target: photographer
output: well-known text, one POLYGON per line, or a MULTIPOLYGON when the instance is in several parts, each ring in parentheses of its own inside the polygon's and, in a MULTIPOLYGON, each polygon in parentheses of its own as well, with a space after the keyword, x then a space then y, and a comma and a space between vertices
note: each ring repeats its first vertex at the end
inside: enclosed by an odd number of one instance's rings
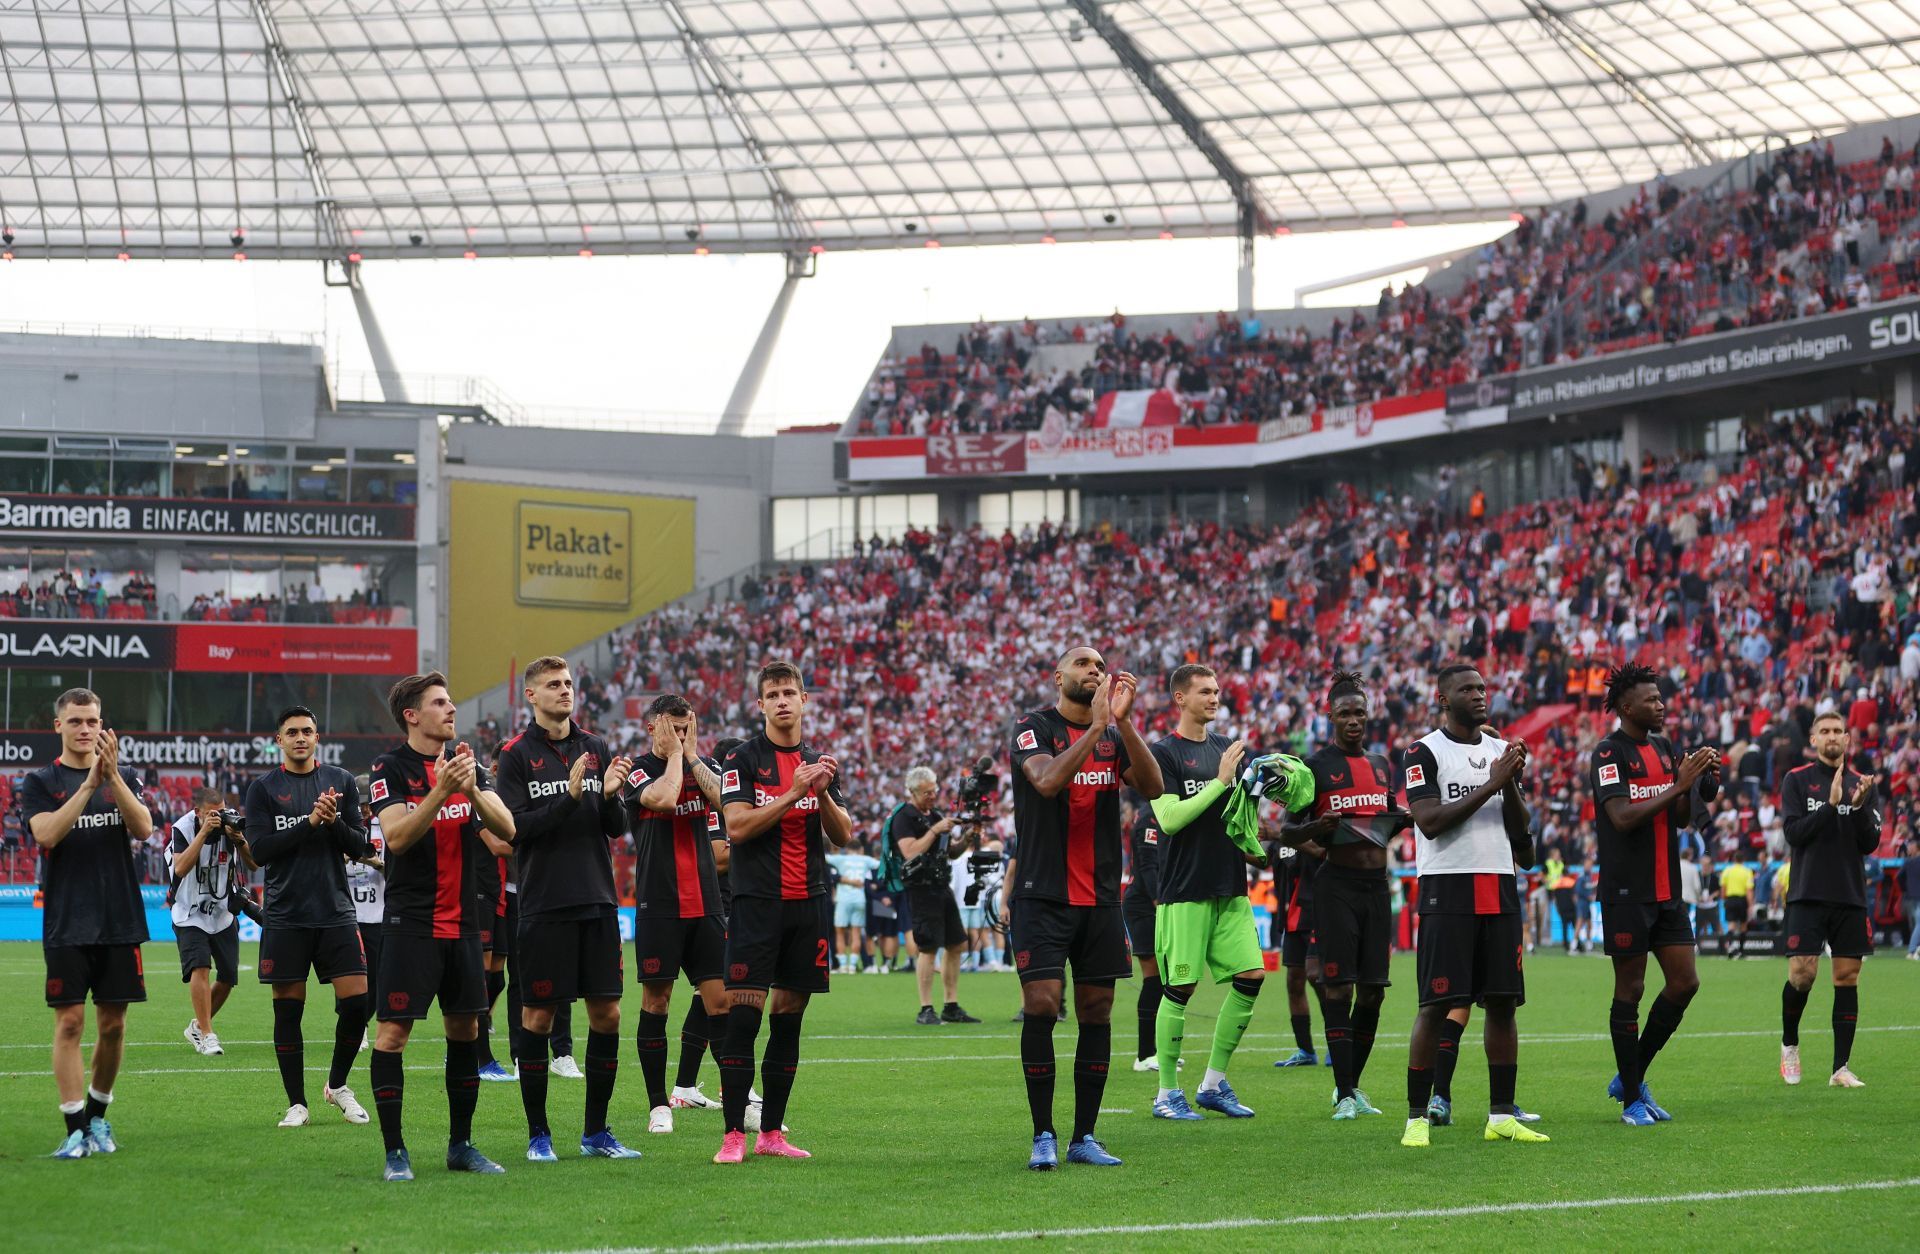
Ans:
POLYGON ((167 846, 173 884, 171 915, 180 956, 183 982, 188 984, 194 1015, 183 1034, 202 1056, 218 1056, 225 1053, 211 1024, 229 996, 237 980, 238 926, 230 899, 235 891, 235 861, 253 870, 257 867, 245 838, 241 814, 225 808, 223 794, 201 786, 192 793, 193 808, 174 822, 167 846))
POLYGON ((977 827, 956 841, 949 836, 959 826, 955 818, 942 816, 933 807, 937 784, 932 770, 923 766, 911 769, 905 777, 908 799, 889 817, 885 839, 899 851, 918 953, 915 967, 921 1007, 916 1024, 979 1023, 957 1004, 957 987, 961 962, 968 938, 950 888, 951 862, 964 855, 977 837, 977 827), (930 998, 936 949, 946 951, 941 969, 945 1000, 943 1010, 936 1016, 930 998))

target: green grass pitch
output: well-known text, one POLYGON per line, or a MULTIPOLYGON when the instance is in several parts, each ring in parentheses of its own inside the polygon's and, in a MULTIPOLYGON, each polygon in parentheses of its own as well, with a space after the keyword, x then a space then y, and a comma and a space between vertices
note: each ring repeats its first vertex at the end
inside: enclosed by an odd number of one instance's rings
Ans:
MULTIPOLYGON (((134 1008, 113 1117, 120 1153, 70 1164, 44 1159, 59 1137, 38 946, 0 945, 0 1179, 6 1180, 3 1245, 11 1249, 142 1249, 243 1244, 274 1250, 545 1250, 835 1242, 906 1248, 944 1235, 1074 1231, 1049 1249, 1270 1249, 1281 1243, 1623 1249, 1905 1245, 1920 1207, 1920 1170, 1911 1151, 1920 1112, 1920 965, 1886 953, 1866 964, 1854 1065, 1868 1089, 1828 1088, 1830 988, 1818 985, 1802 1029, 1807 1082, 1788 1090, 1777 1077, 1778 1006, 1785 961, 1702 959, 1703 989, 1651 1078, 1675 1123, 1627 1129, 1602 1091, 1614 1068, 1603 1028, 1612 980, 1605 960, 1543 954, 1529 961, 1518 1094, 1554 1142, 1528 1148, 1480 1140, 1486 1078, 1476 1019, 1466 1038, 1455 1092, 1458 1122, 1423 1153, 1399 1148, 1412 962, 1400 957, 1365 1086, 1386 1115, 1343 1125, 1329 1122, 1330 1069, 1275 1070, 1270 1062, 1291 1048, 1281 985, 1268 987, 1231 1075, 1256 1120, 1171 1124, 1149 1118, 1155 1076, 1131 1071, 1134 984, 1120 988, 1115 1067, 1099 1131, 1125 1167, 1024 1171, 1029 1136, 1009 975, 964 976, 962 1002, 988 1022, 978 1027, 915 1028, 911 977, 842 977, 810 1009, 789 1126, 815 1159, 715 1167, 719 1113, 680 1111, 673 1136, 650 1136, 631 1039, 638 992, 632 993, 612 1125, 645 1159, 528 1165, 517 1087, 483 1084, 475 1141, 509 1169, 504 1179, 450 1176, 439 1163, 446 1125, 437 1019, 422 1027, 408 1056, 408 1125, 418 1181, 383 1185, 378 1126, 350 1127, 321 1105, 308 1129, 277 1130, 284 1103, 271 1053, 269 1000, 249 967, 219 1026, 227 1056, 201 1059, 180 1037, 190 1011, 169 941, 146 946, 151 1000, 134 1008), (1471 1206, 1476 1212, 1435 1217, 1410 1212, 1471 1206)), ((554 1078, 549 1103, 563 1157, 578 1139, 582 1085, 554 1078)), ((1219 993, 1202 989, 1189 1020, 1189 1085, 1197 1081, 1219 993)), ((316 986, 307 1018, 309 1066, 322 1066, 331 1034, 330 998, 316 986)), ((1057 1106, 1063 1132, 1070 1117, 1073 1024, 1055 1036, 1062 1064, 1057 1106)), ((371 1108, 363 1053, 350 1081, 371 1108)), ((719 1092, 710 1059, 701 1081, 719 1092)))

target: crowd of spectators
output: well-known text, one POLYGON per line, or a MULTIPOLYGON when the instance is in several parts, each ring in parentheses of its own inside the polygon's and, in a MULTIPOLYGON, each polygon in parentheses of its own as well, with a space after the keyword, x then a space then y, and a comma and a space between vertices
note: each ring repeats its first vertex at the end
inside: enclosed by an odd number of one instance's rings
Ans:
MULTIPOLYGON (((134 571, 122 577, 97 570, 61 570, 50 572, 0 572, 0 582, 13 582, 11 590, 0 590, 0 618, 64 620, 158 620, 173 612, 171 601, 163 608, 155 582, 144 572, 134 571)), ((411 621, 409 609, 389 604, 377 585, 331 599, 318 585, 300 582, 285 596, 258 594, 236 597, 217 592, 196 594, 177 614, 183 621, 378 625, 406 625, 411 621)))
POLYGON ((1264 746, 1300 752, 1325 740, 1324 685, 1337 664, 1369 676, 1376 745, 1396 761, 1433 725, 1431 673, 1448 658, 1473 658, 1487 672, 1496 727, 1546 723, 1531 736, 1542 837, 1576 863, 1591 861, 1593 807, 1584 763, 1612 721, 1598 709, 1607 668, 1631 656, 1658 664, 1674 703, 1668 731, 1679 745, 1715 744, 1725 756, 1728 786, 1699 835, 1701 851, 1771 860, 1784 852, 1775 800, 1783 772, 1805 761, 1811 719, 1831 707, 1848 715, 1860 764, 1879 778, 1889 853, 1913 831, 1920 748, 1913 713, 1920 688, 1920 437, 1910 417, 1856 410, 1826 422, 1804 416, 1747 432, 1748 453, 1727 466, 1694 455, 1590 472, 1575 492, 1490 515, 1470 498, 1365 497, 1341 487, 1280 528, 1238 529, 1175 520, 1144 535, 1112 529, 914 532, 835 563, 788 567, 746 587, 741 598, 666 608, 612 639, 616 668, 586 682, 604 730, 631 750, 645 741, 630 712, 654 691, 684 691, 701 711, 705 742, 755 726, 750 674, 762 658, 798 660, 813 692, 808 736, 839 757, 860 832, 873 833, 900 796, 905 770, 925 763, 951 785, 981 753, 1004 763, 1009 719, 1051 701, 1050 667, 1065 647, 1087 641, 1143 679, 1140 711, 1153 736, 1170 726, 1162 679, 1181 662, 1200 659, 1221 669, 1228 727, 1264 746))
POLYGON ((1469 274, 1444 297, 1436 284, 1383 290, 1372 311, 1356 310, 1319 335, 1221 315, 1197 321, 1189 333, 1139 334, 1119 311, 1097 324, 975 324, 947 354, 930 342, 915 357, 884 361, 870 382, 852 430, 859 436, 1077 428, 1106 392, 1162 388, 1177 396, 1189 423, 1258 422, 1453 385, 1532 366, 1853 307, 1920 290, 1913 170, 1920 154, 1884 147, 1881 157, 1840 166, 1830 143, 1785 149, 1755 164, 1751 187, 1722 180, 1685 192, 1663 177, 1595 220, 1583 200, 1519 218, 1514 230, 1474 253, 1469 274), (1033 350, 1059 340, 1094 345, 1093 361, 1079 368, 1042 368, 1033 350))
POLYGON ((110 587, 113 577, 94 568, 85 571, 63 569, 40 573, 37 581, 25 572, 14 572, 12 590, 0 591, 0 617, 55 619, 153 618, 157 591, 151 579, 138 571, 129 575, 116 590, 110 587))

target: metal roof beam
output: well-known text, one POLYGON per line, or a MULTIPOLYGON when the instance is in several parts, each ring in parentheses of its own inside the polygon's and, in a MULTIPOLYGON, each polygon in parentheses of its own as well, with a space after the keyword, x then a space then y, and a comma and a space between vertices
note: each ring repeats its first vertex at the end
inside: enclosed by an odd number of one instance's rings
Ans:
POLYGON ((1702 165, 1712 164, 1717 159, 1672 113, 1641 88, 1636 78, 1622 70, 1607 49, 1588 33, 1540 0, 1529 0, 1528 10, 1549 35, 1575 56, 1591 62, 1670 132, 1677 141, 1702 165))
POLYGON ((1227 185, 1255 229, 1263 233, 1273 231, 1279 220, 1266 204, 1255 182, 1243 172, 1214 140, 1203 123, 1183 101, 1152 60, 1144 54, 1128 34, 1093 0, 1071 0, 1072 6, 1146 92, 1155 99, 1227 185))

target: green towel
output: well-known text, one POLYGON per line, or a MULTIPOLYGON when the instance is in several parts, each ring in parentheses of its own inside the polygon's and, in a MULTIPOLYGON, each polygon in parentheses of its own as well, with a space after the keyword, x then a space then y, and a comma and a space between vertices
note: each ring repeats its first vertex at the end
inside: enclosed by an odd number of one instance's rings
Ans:
POLYGON ((1289 812, 1301 811, 1310 805, 1317 796, 1313 772, 1303 761, 1290 755, 1276 753, 1264 755, 1245 764, 1225 804, 1223 818, 1229 838, 1249 857, 1264 858, 1265 852, 1259 841, 1259 802, 1263 797, 1273 799, 1289 812))

